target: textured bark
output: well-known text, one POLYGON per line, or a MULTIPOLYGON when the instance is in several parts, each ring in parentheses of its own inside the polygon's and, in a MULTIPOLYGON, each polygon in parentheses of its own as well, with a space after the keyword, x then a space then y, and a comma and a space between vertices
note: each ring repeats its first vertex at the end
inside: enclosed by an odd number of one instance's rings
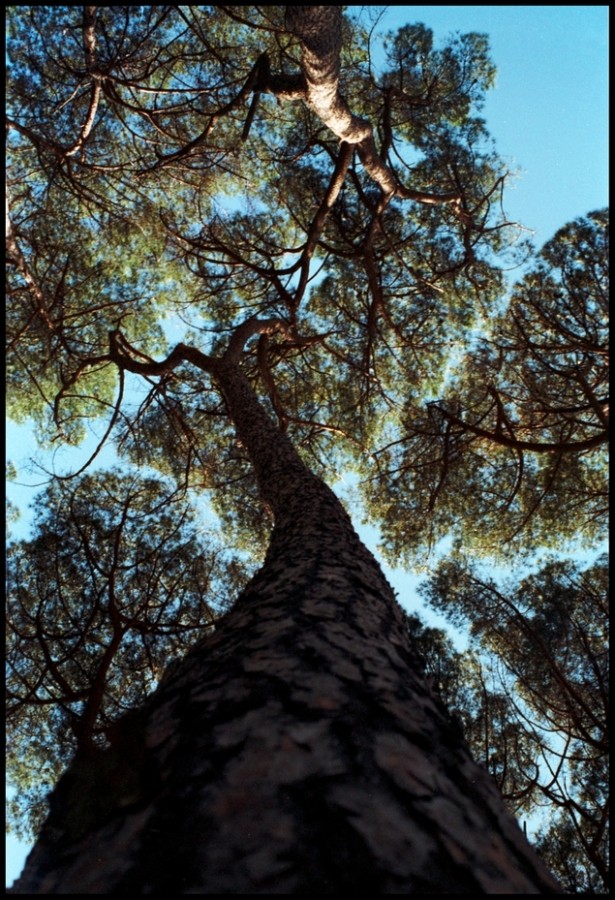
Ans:
POLYGON ((305 83, 305 102, 318 117, 340 140, 356 146, 362 164, 370 176, 379 186, 386 198, 394 195, 429 205, 456 203, 460 200, 459 193, 435 194, 409 188, 402 185, 380 156, 376 147, 372 125, 368 121, 353 114, 339 90, 340 58, 342 43, 342 6, 287 6, 286 10, 285 23, 288 32, 300 39, 302 52, 301 61, 302 72, 305 83))
POLYGON ((213 368, 240 437, 252 457, 262 492, 276 520, 265 564, 212 635, 169 671, 144 708, 118 725, 112 749, 76 759, 53 793, 50 816, 13 893, 336 893, 351 888, 378 893, 552 893, 558 889, 507 812, 491 780, 474 762, 419 674, 397 602, 376 561, 360 541, 333 492, 305 468, 288 439, 269 420, 237 366, 228 361, 213 368))

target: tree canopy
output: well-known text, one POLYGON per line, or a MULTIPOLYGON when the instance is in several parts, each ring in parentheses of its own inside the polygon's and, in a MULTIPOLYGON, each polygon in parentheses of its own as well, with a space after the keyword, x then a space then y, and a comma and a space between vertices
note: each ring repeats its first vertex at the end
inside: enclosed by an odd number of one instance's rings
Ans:
MULTIPOLYGON (((602 610, 602 589, 563 588, 581 576, 557 562, 519 588, 531 609, 514 649, 502 644, 503 605, 473 602, 496 596, 491 583, 478 588, 457 560, 469 552, 513 560, 544 547, 559 550, 574 539, 594 547, 604 535, 606 509, 608 236, 607 211, 595 211, 564 226, 538 253, 503 211, 508 172, 493 145, 480 109, 496 75, 485 34, 454 35, 438 47, 426 25, 405 25, 377 51, 364 18, 329 7, 13 7, 7 10, 7 395, 10 416, 34 424, 42 447, 79 445, 96 421, 123 461, 123 469, 53 483, 39 501, 37 535, 10 547, 9 672, 12 764, 20 785, 36 794, 37 762, 50 753, 50 778, 79 740, 103 740, 115 715, 148 693, 165 661, 200 638, 244 571, 234 551, 261 555, 269 524, 247 455, 231 429, 224 397, 211 375, 215 361, 233 356, 312 470, 331 482, 342 469, 355 471, 368 516, 381 527, 389 559, 407 563, 452 536, 458 559, 444 564, 431 598, 447 596, 513 674, 525 704, 538 704, 537 687, 556 678, 538 647, 547 628, 557 670, 573 658, 586 675, 580 705, 593 716, 601 697, 603 632, 590 638, 593 611, 602 610), (187 503, 197 490, 220 517, 224 549, 198 534, 187 503), (521 275, 511 290, 505 272, 515 264, 521 275)), ((588 785, 585 734, 595 735, 576 706, 558 726, 572 750, 583 743, 575 775, 593 801, 535 782, 526 770, 543 745, 519 725, 511 798, 545 796, 560 808, 599 808, 604 784, 588 785)), ((554 696, 542 695, 539 715, 548 722, 554 696)), ((592 845, 594 832, 580 824, 575 838, 592 845)), ((543 839, 555 859, 551 831, 543 839)))
POLYGON ((608 221, 604 210, 568 224, 549 241, 516 286, 504 311, 491 317, 487 329, 470 342, 437 400, 426 402, 420 412, 406 406, 401 437, 376 453, 380 468, 372 487, 371 504, 376 513, 384 513, 384 529, 395 555, 408 555, 425 533, 425 521, 436 539, 449 532, 464 549, 477 549, 495 556, 559 546, 569 538, 591 545, 604 531, 607 513, 606 451, 608 430, 608 221), (464 517, 457 515, 460 494, 465 494, 464 517), (399 526, 400 518, 409 525, 402 531, 399 526))

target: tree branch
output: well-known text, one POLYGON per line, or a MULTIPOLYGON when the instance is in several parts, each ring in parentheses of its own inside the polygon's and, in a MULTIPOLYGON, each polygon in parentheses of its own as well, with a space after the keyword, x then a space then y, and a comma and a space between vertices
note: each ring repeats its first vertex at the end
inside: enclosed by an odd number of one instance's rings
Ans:
POLYGON ((342 42, 342 8, 335 6, 287 6, 286 11, 286 25, 288 32, 300 38, 302 51, 302 70, 307 88, 305 100, 307 105, 330 130, 343 141, 357 145, 360 160, 371 178, 379 185, 385 196, 395 195, 421 203, 431 205, 458 203, 460 199, 459 193, 436 194, 407 188, 400 184, 395 174, 384 162, 376 149, 372 125, 366 120, 354 115, 339 91, 340 57, 342 42))
POLYGON ((579 441, 541 442, 520 440, 500 433, 481 428, 466 422, 436 404, 430 404, 436 409, 449 421, 477 436, 485 438, 494 443, 515 449, 539 452, 573 453, 591 449, 608 442, 609 437, 607 430, 584 440, 579 441))

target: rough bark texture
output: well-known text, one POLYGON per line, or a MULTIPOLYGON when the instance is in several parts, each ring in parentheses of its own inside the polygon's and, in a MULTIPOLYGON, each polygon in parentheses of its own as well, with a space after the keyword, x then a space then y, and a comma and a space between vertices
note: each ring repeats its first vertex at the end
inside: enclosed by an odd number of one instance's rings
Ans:
POLYGON ((399 607, 378 565, 360 541, 333 492, 305 468, 288 439, 274 428, 236 366, 226 363, 215 371, 239 434, 253 458, 263 493, 277 519, 265 564, 213 635, 168 671, 145 708, 119 725, 112 749, 76 759, 54 792, 50 816, 13 893, 338 893, 352 888, 373 893, 551 893, 558 889, 506 811, 489 777, 476 765, 418 673, 399 607))

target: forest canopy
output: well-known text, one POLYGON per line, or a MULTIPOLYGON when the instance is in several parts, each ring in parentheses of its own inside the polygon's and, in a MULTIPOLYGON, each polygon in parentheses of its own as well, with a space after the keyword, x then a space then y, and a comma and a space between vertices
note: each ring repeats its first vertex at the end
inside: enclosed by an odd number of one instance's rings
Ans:
POLYGON ((325 68, 319 39, 292 10, 281 7, 22 7, 7 9, 7 407, 13 420, 32 425, 41 448, 81 447, 92 432, 101 437, 88 462, 52 478, 38 500, 35 533, 9 546, 9 770, 20 790, 11 821, 22 833, 37 827, 45 810, 41 774, 52 781, 80 740, 106 740, 115 716, 148 694, 166 663, 204 637, 263 554, 270 525, 245 448, 235 436, 210 360, 236 358, 281 431, 286 432, 311 470, 333 484, 341 471, 352 472, 367 518, 381 529, 385 556, 394 564, 417 565, 445 538, 453 548, 424 588, 432 604, 471 629, 476 655, 462 665, 435 635, 425 641, 426 667, 446 657, 448 677, 436 679, 517 812, 547 800, 558 822, 542 835, 550 863, 577 891, 596 887, 605 876, 604 729, 606 588, 603 560, 582 570, 563 558, 568 551, 600 548, 606 529, 608 409, 608 213, 598 209, 567 223, 539 250, 504 210, 508 172, 480 114, 496 75, 485 34, 454 35, 438 45, 426 24, 405 25, 376 50, 370 21, 351 6, 336 31, 329 7, 319 7, 331 49, 325 68), (504 590, 472 567, 478 557, 519 568, 547 550, 560 556, 504 590), (557 778, 540 781, 535 760, 553 760, 545 735, 550 727, 567 742, 557 778), (101 445, 113 446, 120 467, 107 471, 97 467, 101 445), (563 767, 576 786, 563 791, 563 767), (514 619, 519 637, 506 639, 514 619))

